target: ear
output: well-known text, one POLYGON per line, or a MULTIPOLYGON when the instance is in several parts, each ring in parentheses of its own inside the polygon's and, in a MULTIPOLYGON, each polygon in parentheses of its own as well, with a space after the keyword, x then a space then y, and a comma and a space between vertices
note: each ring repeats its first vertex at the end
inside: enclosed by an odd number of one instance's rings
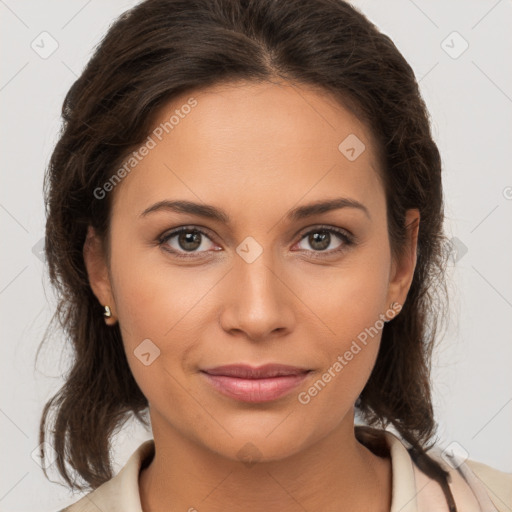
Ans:
POLYGON ((397 301, 401 308, 406 300, 413 278, 416 265, 417 255, 417 243, 420 219, 419 209, 409 209, 406 213, 405 223, 407 234, 407 238, 403 252, 398 261, 393 259, 388 290, 388 304, 397 301))
POLYGON ((92 226, 89 226, 85 242, 83 248, 83 254, 85 266, 88 274, 89 283, 94 294, 102 306, 109 306, 112 314, 112 318, 105 318, 106 323, 112 326, 116 321, 117 315, 108 268, 107 259, 102 240, 97 234, 92 226))

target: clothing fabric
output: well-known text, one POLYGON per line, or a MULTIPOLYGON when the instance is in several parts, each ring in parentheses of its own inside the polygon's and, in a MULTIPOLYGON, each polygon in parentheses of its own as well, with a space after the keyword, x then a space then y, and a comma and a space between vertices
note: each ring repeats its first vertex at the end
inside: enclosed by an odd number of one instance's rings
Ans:
MULTIPOLYGON (((392 499, 390 512, 450 512, 442 489, 436 480, 430 478, 417 467, 412 458, 405 443, 393 433, 386 430, 357 425, 355 429, 357 439, 370 449, 370 439, 379 439, 382 446, 386 448, 391 459, 392 477, 392 499)), ((462 461, 443 455, 439 447, 435 446, 426 453, 439 462, 450 474, 449 485, 459 512, 512 512, 512 473, 503 472, 477 461, 470 460, 462 461)), ((154 455, 155 445, 153 439, 141 443, 117 475, 70 506, 57 512, 142 512, 138 482, 140 471, 154 455)))

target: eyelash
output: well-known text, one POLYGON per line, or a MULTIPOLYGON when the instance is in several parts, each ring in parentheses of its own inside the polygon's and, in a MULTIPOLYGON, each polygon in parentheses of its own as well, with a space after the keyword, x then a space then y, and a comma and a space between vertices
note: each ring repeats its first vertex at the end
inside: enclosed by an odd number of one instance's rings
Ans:
MULTIPOLYGON (((321 225, 300 234, 299 243, 311 233, 326 232, 334 234, 340 238, 343 243, 339 248, 328 251, 306 251, 312 253, 314 258, 322 258, 326 255, 340 254, 347 250, 350 246, 355 245, 355 237, 344 230, 330 226, 323 226, 321 225)), ((158 241, 158 245, 168 252, 179 258, 187 259, 196 258, 198 257, 194 255, 200 253, 191 253, 187 254, 163 247, 170 239, 184 232, 193 232, 201 234, 211 240, 211 238, 206 232, 199 228, 194 226, 183 226, 159 237, 158 241)))

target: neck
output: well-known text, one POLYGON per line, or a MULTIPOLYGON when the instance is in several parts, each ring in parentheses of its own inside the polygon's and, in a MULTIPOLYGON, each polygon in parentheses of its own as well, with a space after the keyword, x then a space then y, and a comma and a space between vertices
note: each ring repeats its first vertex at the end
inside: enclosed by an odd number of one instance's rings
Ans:
POLYGON ((391 502, 391 459, 375 455, 355 438, 353 420, 340 424, 339 428, 302 451, 281 460, 250 463, 229 459, 198 444, 174 430, 159 431, 153 424, 153 431, 156 449, 154 457, 149 466, 141 471, 139 481, 142 508, 144 512, 169 511, 199 511, 218 512, 242 508, 247 512, 272 512, 313 510, 317 511, 372 510, 379 512, 389 511, 391 502))

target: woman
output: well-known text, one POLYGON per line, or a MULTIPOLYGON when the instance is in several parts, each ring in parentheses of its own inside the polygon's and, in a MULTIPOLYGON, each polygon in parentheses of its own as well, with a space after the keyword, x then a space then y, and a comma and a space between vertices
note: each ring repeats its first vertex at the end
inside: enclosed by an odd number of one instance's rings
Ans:
POLYGON ((448 254, 443 231, 443 200, 440 156, 430 132, 427 112, 412 70, 392 42, 355 9, 341 0, 146 0, 124 14, 113 25, 63 103, 64 128, 52 156, 45 185, 47 204, 46 248, 50 277, 62 297, 56 314, 72 341, 76 356, 64 387, 45 407, 41 423, 41 442, 45 441, 50 411, 55 411, 52 439, 59 471, 71 488, 92 491, 66 510, 142 511, 299 511, 370 510, 374 511, 509 510, 512 476, 475 461, 463 461, 440 452, 434 438, 436 430, 429 380, 430 359, 446 297, 443 276, 448 254), (117 476, 113 476, 109 454, 110 438, 132 414, 152 431, 153 439, 142 444, 117 476), (64 464, 68 463, 86 485, 73 481, 64 464), (354 425, 357 412, 367 425, 354 425))

